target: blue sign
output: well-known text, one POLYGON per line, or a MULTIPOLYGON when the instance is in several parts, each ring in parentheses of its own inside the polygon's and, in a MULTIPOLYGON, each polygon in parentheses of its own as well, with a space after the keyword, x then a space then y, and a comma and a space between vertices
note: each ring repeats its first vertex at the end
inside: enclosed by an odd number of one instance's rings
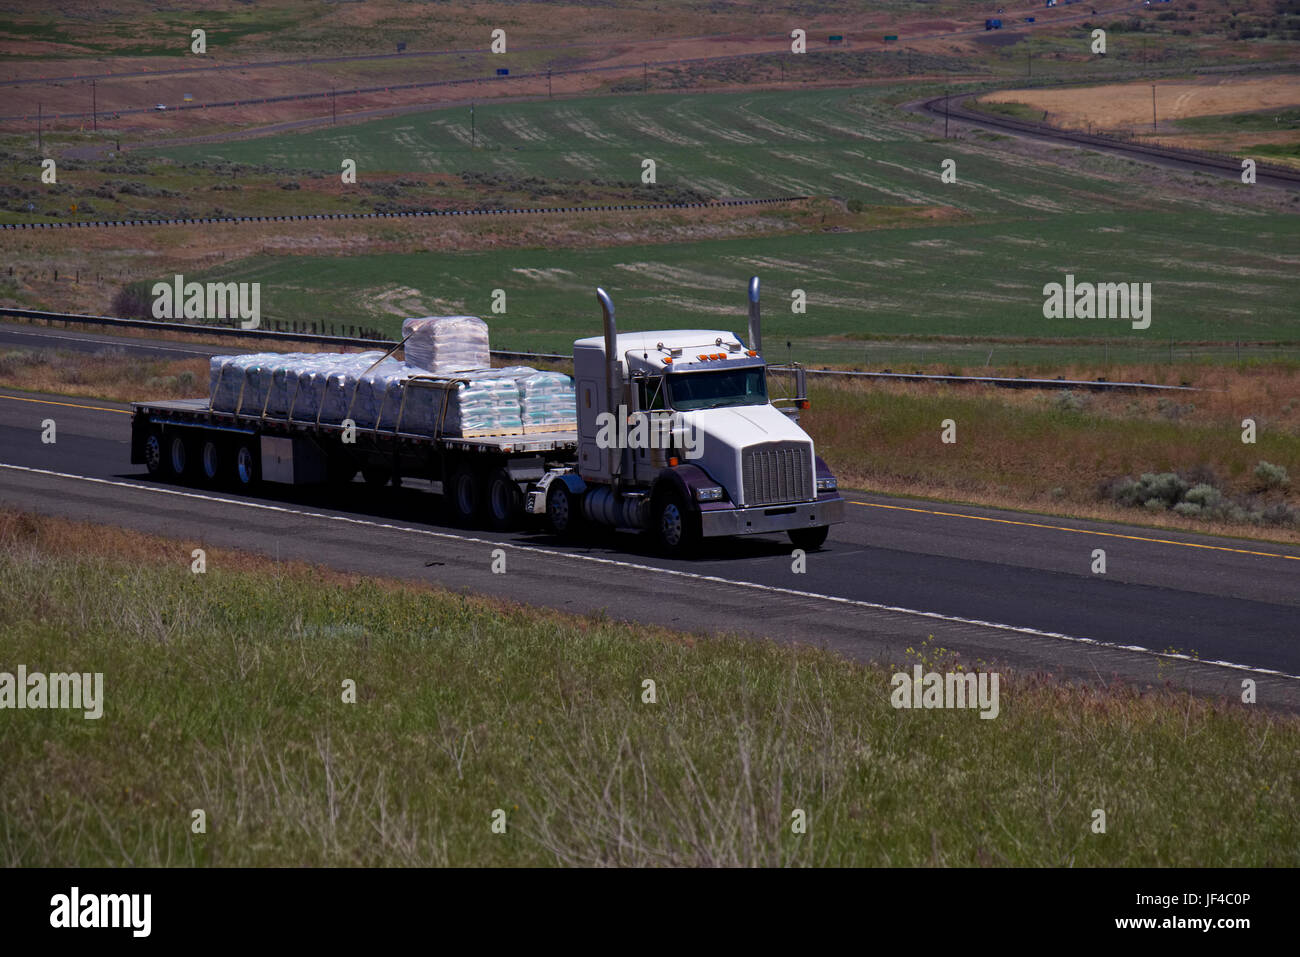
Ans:
POLYGON ((496 75, 501 76, 505 76, 509 74, 509 70, 505 68, 496 68, 496 75))

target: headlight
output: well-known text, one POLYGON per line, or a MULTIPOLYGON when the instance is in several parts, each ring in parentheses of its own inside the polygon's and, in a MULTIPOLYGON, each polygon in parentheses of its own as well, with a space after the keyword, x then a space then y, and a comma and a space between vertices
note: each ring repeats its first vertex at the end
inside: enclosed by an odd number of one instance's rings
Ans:
POLYGON ((723 499, 724 491, 721 487, 713 486, 715 487, 701 487, 696 489, 695 493, 697 500, 702 502, 711 501, 720 501, 723 499))
POLYGON ((837 490, 837 482, 835 476, 828 476, 826 477, 818 477, 816 484, 818 492, 827 491, 833 491, 837 490))

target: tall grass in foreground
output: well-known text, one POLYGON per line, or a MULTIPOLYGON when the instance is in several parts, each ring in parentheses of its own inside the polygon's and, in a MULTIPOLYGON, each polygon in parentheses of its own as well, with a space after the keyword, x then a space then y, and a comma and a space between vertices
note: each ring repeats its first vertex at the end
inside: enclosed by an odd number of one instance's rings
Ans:
POLYGON ((0 857, 2 865, 1181 865, 1294 865, 1300 862, 1300 720, 1162 690, 1067 686, 1042 676, 1005 676, 999 717, 982 721, 975 711, 894 711, 888 700, 890 666, 866 667, 823 653, 726 638, 713 639, 557 614, 210 549, 204 575, 189 572, 191 545, 8 511, 0 514, 0 669, 103 671, 106 705, 98 722, 62 710, 0 713, 0 857), (207 833, 191 833, 192 810, 206 811, 207 833), (658 702, 642 703, 642 680, 657 682, 658 702), (356 680, 357 703, 342 703, 343 680, 356 680), (1105 835, 1089 829, 1097 807, 1108 815, 1105 835), (807 833, 790 831, 795 809, 807 814, 807 833), (495 809, 506 811, 506 834, 490 830, 495 809))

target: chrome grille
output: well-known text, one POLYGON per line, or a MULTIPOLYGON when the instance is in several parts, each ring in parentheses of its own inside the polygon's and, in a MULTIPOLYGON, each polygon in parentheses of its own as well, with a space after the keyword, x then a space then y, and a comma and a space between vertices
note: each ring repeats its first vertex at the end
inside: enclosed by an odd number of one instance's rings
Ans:
POLYGON ((745 506, 753 506, 804 501, 814 498, 811 448, 807 443, 790 442, 786 443, 772 443, 748 447, 742 451, 742 476, 745 506))

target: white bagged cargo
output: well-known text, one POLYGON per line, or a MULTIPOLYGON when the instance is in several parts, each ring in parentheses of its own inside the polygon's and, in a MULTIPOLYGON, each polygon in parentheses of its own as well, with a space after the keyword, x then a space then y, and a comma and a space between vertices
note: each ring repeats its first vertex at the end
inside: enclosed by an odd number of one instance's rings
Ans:
POLYGON ((260 414, 271 383, 271 370, 274 362, 284 357, 274 354, 253 354, 236 356, 215 356, 210 359, 210 396, 212 408, 219 411, 260 414))
POLYGON ((483 320, 470 316, 432 316, 404 320, 402 330, 406 362, 425 371, 442 374, 490 367, 488 328, 483 320))
POLYGON ((384 357, 377 351, 356 354, 308 353, 217 356, 210 363, 210 397, 215 410, 337 425, 350 418, 360 429, 398 430, 410 434, 491 435, 572 428, 577 415, 572 377, 560 373, 540 372, 530 367, 480 368, 437 374, 423 367, 384 357))
POLYGON ((562 373, 527 370, 531 374, 519 376, 516 380, 520 397, 521 419, 524 426, 537 430, 565 428, 576 428, 576 396, 573 377, 562 373))

